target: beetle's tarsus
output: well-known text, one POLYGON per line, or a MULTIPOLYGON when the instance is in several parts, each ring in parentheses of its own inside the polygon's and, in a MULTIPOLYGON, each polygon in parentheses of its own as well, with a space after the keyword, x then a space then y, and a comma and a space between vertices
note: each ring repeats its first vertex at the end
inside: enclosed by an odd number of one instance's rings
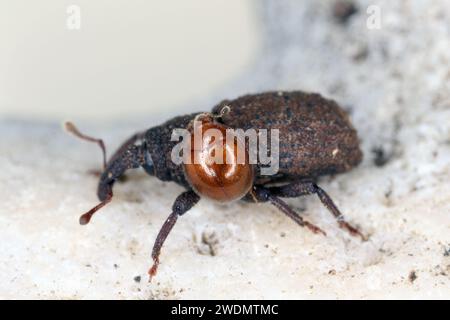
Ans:
POLYGON ((359 229, 353 226, 347 222, 345 221, 340 221, 339 224, 340 228, 347 230, 351 235, 356 237, 360 237, 362 241, 368 241, 368 237, 363 234, 359 229))
POLYGON ((326 232, 321 229, 318 227, 306 221, 304 221, 306 227, 314 233, 317 234, 322 234, 323 236, 327 236, 326 232))
POLYGON ((340 228, 344 229, 348 231, 350 235, 360 237, 362 241, 367 241, 368 239, 364 234, 355 227, 346 221, 343 215, 334 203, 329 195, 325 191, 315 184, 314 185, 315 192, 321 201, 324 205, 333 215, 337 220, 340 228))
POLYGON ((153 260, 155 261, 154 262, 152 266, 149 270, 148 272, 149 278, 148 282, 150 283, 155 276, 156 276, 159 263, 159 259, 157 258, 153 260))

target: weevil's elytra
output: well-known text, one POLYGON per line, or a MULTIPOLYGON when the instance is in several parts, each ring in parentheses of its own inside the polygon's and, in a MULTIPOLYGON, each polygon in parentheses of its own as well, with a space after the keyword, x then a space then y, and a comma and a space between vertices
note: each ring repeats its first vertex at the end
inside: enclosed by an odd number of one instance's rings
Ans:
MULTIPOLYGON (((287 205, 281 198, 294 197, 315 194, 329 211, 335 216, 340 227, 355 235, 365 238, 359 230, 347 223, 341 213, 327 193, 316 184, 317 178, 323 175, 343 173, 358 165, 362 158, 357 134, 344 110, 339 107, 336 102, 324 98, 318 94, 312 94, 299 91, 290 92, 269 92, 242 96, 233 100, 224 100, 213 108, 211 115, 214 119, 203 124, 222 130, 225 128, 266 130, 279 129, 279 172, 272 176, 261 175, 261 164, 236 166, 230 169, 229 164, 216 164, 204 167, 176 164, 171 160, 171 152, 177 142, 171 140, 173 129, 188 128, 199 113, 176 117, 160 125, 138 133, 128 139, 108 161, 100 178, 98 189, 98 196, 101 203, 79 218, 82 224, 88 223, 93 214, 112 200, 114 183, 129 169, 142 167, 147 173, 165 181, 173 181, 187 190, 177 197, 172 208, 172 212, 163 225, 156 239, 152 252, 153 266, 149 269, 150 279, 155 275, 158 267, 161 247, 179 217, 191 209, 203 196, 222 201, 231 201, 237 199, 252 202, 269 202, 301 226, 306 227, 315 233, 326 234, 323 230, 306 221, 287 205), (228 180, 218 179, 225 172, 231 173, 228 180), (229 107, 229 112, 220 113, 224 106, 229 107), (214 179, 205 174, 205 170, 213 173, 214 179)), ((81 134, 72 124, 67 124, 67 129, 79 137, 99 144, 104 150, 102 141, 81 134)), ((229 146, 224 142, 222 151, 226 153, 229 146)), ((209 154, 203 154, 206 160, 209 154)))
POLYGON ((226 100, 213 107, 213 112, 218 112, 224 104, 229 105, 232 111, 222 117, 223 123, 231 127, 246 129, 251 128, 280 129, 280 171, 282 180, 293 180, 305 178, 314 178, 324 175, 345 172, 360 163, 362 156, 359 146, 359 141, 355 130, 349 121, 347 114, 333 101, 325 99, 317 94, 309 94, 298 91, 294 92, 272 92, 256 95, 247 95, 232 101, 226 100), (254 117, 256 113, 258 117, 254 117))

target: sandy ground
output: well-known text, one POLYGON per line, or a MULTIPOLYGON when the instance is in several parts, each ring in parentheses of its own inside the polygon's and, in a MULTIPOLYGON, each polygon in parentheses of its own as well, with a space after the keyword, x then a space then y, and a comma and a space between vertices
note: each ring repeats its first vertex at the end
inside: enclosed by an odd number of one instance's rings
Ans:
MULTIPOLYGON (((152 284, 147 283, 146 272, 151 263, 150 251, 157 233, 181 188, 171 183, 163 183, 140 172, 133 173, 126 183, 117 184, 115 200, 86 226, 78 226, 78 215, 97 203, 95 192, 97 180, 87 172, 100 166, 100 154, 96 147, 76 140, 62 132, 60 125, 4 120, 0 123, 0 192, 2 199, 0 210, 0 297, 85 299, 92 298, 144 299, 167 298, 264 298, 287 299, 318 298, 450 298, 450 70, 450 8, 445 1, 356 1, 357 12, 343 23, 332 16, 333 1, 266 1, 261 11, 266 39, 264 51, 251 72, 223 90, 205 98, 203 111, 222 98, 269 89, 300 89, 320 92, 335 99, 348 110, 360 136, 365 158, 360 166, 347 174, 324 178, 321 182, 350 221, 371 237, 364 243, 337 228, 334 220, 316 198, 292 199, 288 202, 308 219, 327 231, 327 238, 298 227, 270 205, 241 204, 219 205, 203 200, 178 222, 164 247, 158 276, 152 284), (366 29, 366 7, 375 2, 381 8, 382 18, 381 29, 366 29)), ((138 126, 145 127, 157 123, 155 119, 151 121, 119 122, 114 125, 82 126, 84 130, 103 137, 111 148, 115 147, 138 126)))

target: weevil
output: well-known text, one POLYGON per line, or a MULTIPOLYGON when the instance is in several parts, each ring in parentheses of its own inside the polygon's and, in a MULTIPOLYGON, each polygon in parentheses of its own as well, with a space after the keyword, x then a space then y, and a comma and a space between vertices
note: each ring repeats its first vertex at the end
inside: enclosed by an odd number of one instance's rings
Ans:
MULTIPOLYGON (((267 92, 242 96, 233 100, 225 100, 216 105, 209 113, 194 113, 173 118, 160 125, 138 133, 127 139, 107 162, 104 141, 83 134, 71 123, 66 123, 66 129, 80 138, 99 144, 103 151, 104 169, 100 176, 97 193, 100 203, 80 217, 80 224, 85 225, 90 221, 93 214, 113 200, 113 184, 130 169, 143 168, 145 172, 163 181, 172 181, 184 187, 186 191, 180 194, 174 201, 171 213, 163 224, 156 238, 151 255, 153 264, 149 270, 150 279, 156 275, 161 249, 178 218, 189 211, 203 196, 224 202, 236 200, 261 203, 269 202, 299 225, 307 228, 316 233, 327 235, 322 229, 305 220, 280 198, 291 198, 315 194, 337 221, 339 226, 347 231, 352 235, 367 239, 360 231, 345 220, 343 215, 326 192, 316 184, 320 176, 342 173, 351 169, 361 162, 362 156, 356 131, 350 122, 348 115, 335 101, 325 98, 318 94, 298 91, 290 92, 267 92), (262 163, 213 163, 209 162, 211 155, 204 148, 192 149, 192 153, 200 153, 200 164, 175 164, 171 156, 172 150, 177 142, 171 139, 173 129, 188 128, 192 131, 192 124, 195 119, 200 120, 202 130, 208 127, 222 131, 227 128, 279 130, 279 169, 277 173, 269 176, 261 174, 262 163)), ((236 144, 236 140, 229 142, 223 142, 222 151, 226 153, 230 145, 236 144)))

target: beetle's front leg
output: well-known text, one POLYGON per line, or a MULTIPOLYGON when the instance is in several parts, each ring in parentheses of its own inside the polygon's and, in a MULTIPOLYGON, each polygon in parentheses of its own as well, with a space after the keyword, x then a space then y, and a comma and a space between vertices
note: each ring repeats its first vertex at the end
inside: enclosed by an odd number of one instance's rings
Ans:
POLYGON ((200 199, 200 198, 194 191, 190 190, 179 195, 175 201, 172 207, 172 212, 166 220, 163 225, 158 234, 153 247, 152 254, 153 263, 152 267, 148 270, 149 276, 149 282, 156 275, 159 262, 159 256, 163 245, 165 240, 177 221, 178 217, 182 215, 191 209, 200 199))
POLYGON ((347 230, 351 235, 355 236, 359 236, 363 241, 367 241, 367 237, 362 234, 357 228, 346 222, 344 216, 339 210, 330 197, 325 191, 312 181, 301 181, 297 182, 294 182, 283 186, 271 187, 268 188, 272 194, 281 197, 297 197, 307 195, 316 194, 319 198, 324 206, 329 210, 337 220, 340 227, 347 230))

